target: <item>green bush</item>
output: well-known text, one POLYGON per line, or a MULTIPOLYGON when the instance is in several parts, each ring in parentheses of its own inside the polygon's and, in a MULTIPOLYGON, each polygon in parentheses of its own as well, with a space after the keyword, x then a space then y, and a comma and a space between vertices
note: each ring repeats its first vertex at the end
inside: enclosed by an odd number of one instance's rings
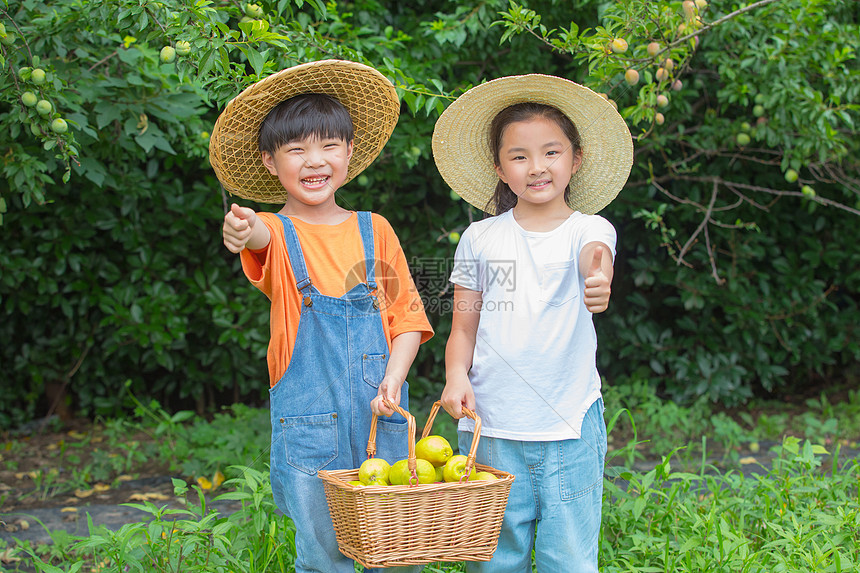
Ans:
POLYGON ((545 0, 524 7, 506 0, 410 5, 400 2, 260 2, 264 15, 244 23, 241 5, 182 0, 93 2, 8 0, 0 6, 6 36, 0 46, 0 176, 6 184, 0 188, 0 361, 4 366, 4 399, 0 405, 0 428, 12 427, 52 410, 53 401, 83 415, 115 415, 132 407, 120 388, 129 377, 136 395, 158 398, 168 409, 206 411, 226 402, 266 400, 267 300, 243 279, 236 259, 219 244, 222 214, 227 203, 206 161, 207 135, 225 103, 253 81, 296 62, 335 57, 371 63, 392 79, 404 104, 400 123, 379 161, 338 195, 349 209, 374 209, 390 219, 403 244, 438 334, 420 352, 411 377, 414 399, 425 406, 441 394, 451 292, 446 281, 454 246, 447 238, 482 214, 452 198, 432 163, 430 140, 434 121, 454 95, 487 78, 530 72, 557 73, 581 82, 614 100, 635 136, 636 160, 628 187, 604 213, 619 229, 619 252, 611 310, 597 319, 601 371, 615 385, 644 378, 678 401, 701 397, 734 405, 758 394, 801 389, 813 381, 856 381, 858 308, 857 195, 858 120, 857 13, 844 3, 812 0, 755 3, 744 8, 716 0, 701 13, 702 26, 684 16, 680 2, 581 2, 572 7, 545 0), (21 99, 26 91, 51 104, 49 113, 42 114, 21 99), (170 64, 160 61, 161 49, 189 42, 170 64), (657 96, 670 95, 663 125, 656 122, 657 96), (654 80, 666 56, 676 62, 669 79, 654 80), (623 55, 606 49, 615 37, 625 37, 630 47, 623 55), (666 48, 658 57, 647 56, 645 45, 656 39, 666 48), (641 73, 635 88, 621 78, 631 66, 641 73), (50 130, 56 118, 68 123, 66 133, 50 130), (752 143, 739 147, 736 136, 743 130, 752 143), (799 175, 790 184, 785 176, 790 168, 799 175))

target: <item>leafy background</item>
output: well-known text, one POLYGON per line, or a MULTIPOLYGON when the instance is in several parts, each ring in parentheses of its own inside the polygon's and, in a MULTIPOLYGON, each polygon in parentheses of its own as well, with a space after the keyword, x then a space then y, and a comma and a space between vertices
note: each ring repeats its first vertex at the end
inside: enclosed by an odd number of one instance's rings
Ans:
POLYGON ((136 395, 155 398, 172 410, 192 408, 202 413, 231 402, 259 403, 266 398, 267 300, 243 278, 237 259, 220 244, 220 227, 227 201, 207 162, 208 133, 222 107, 245 86, 288 65, 324 58, 342 58, 372 64, 394 82, 403 103, 401 119, 382 155, 364 174, 338 193, 341 206, 377 211, 388 218, 400 236, 437 334, 419 353, 410 378, 415 403, 425 406, 439 396, 444 382, 443 356, 450 320, 446 274, 455 246, 452 235, 482 214, 451 197, 432 162, 430 138, 435 120, 451 99, 478 82, 505 75, 537 72, 563 75, 607 95, 619 108, 637 139, 634 170, 620 198, 602 212, 620 232, 611 309, 597 319, 600 369, 610 386, 645 384, 680 402, 701 398, 736 406, 755 396, 799 393, 824 386, 857 385, 860 236, 857 40, 860 22, 856 5, 829 0, 763 0, 745 5, 723 0, 702 4, 694 12, 677 1, 537 1, 522 5, 506 1, 332 2, 285 0, 258 3, 264 14, 251 19, 240 2, 196 0, 0 1, 0 218, 0 352, 4 397, 0 404, 0 428, 14 427, 47 413, 111 416, 130 409, 125 380, 136 395), (26 90, 52 103, 53 113, 44 116, 21 102, 26 90), (188 41, 190 52, 166 64, 160 58, 162 47, 188 41), (54 133, 49 126, 59 116, 69 123, 68 133, 54 133), (630 47, 620 54, 609 49, 615 37, 624 37, 630 47), (635 87, 624 82, 624 71, 633 68, 641 75, 635 87), (46 82, 35 83, 32 68, 45 69, 46 82), (657 57, 645 51, 649 41, 661 44, 657 57), (660 81, 657 69, 672 67, 660 81))

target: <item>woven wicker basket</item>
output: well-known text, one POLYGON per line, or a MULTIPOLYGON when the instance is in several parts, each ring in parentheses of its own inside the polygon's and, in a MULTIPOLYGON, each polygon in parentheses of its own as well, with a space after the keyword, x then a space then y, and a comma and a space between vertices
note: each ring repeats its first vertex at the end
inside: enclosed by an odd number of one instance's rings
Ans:
MULTIPOLYGON (((480 437, 480 417, 464 407, 464 413, 476 421, 473 441, 467 459, 466 476, 472 466, 479 471, 486 471, 498 476, 497 480, 387 486, 352 486, 348 482, 358 479, 358 469, 344 470, 322 470, 317 473, 322 480, 340 551, 366 567, 386 567, 442 561, 488 561, 496 548, 507 499, 514 476, 506 472, 473 462, 480 437)), ((386 400, 387 405, 404 416, 408 422, 408 467, 415 472, 415 419, 406 411, 386 400)), ((375 454, 376 415, 373 417, 367 451, 370 458, 375 454)), ((421 436, 429 436, 433 421, 441 404, 436 401, 421 436)))

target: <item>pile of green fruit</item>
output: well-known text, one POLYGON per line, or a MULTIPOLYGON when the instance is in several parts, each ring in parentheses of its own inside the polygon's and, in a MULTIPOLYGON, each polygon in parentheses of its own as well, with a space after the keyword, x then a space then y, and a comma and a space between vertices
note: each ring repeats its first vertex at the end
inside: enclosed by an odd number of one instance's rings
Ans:
MULTIPOLYGON (((370 458, 361 464, 358 473, 359 479, 348 482, 354 486, 383 485, 406 485, 429 484, 447 482, 459 482, 466 474, 467 455, 454 455, 451 445, 443 436, 429 435, 418 441, 415 446, 416 464, 416 474, 412 476, 408 466, 408 458, 400 460, 392 464, 381 458, 370 458)), ((499 479, 494 474, 484 471, 477 471, 472 466, 467 481, 499 479)))

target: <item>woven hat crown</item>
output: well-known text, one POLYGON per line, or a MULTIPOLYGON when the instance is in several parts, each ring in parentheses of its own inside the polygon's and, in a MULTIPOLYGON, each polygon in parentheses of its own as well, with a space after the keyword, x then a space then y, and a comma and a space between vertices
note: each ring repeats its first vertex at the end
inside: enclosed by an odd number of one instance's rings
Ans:
POLYGON ((569 117, 579 132, 583 163, 571 178, 569 207, 587 214, 595 214, 611 202, 624 186, 632 168, 633 156, 632 138, 624 119, 605 98, 589 89, 564 78, 539 74, 498 78, 471 88, 450 105, 441 115, 435 125, 432 142, 433 154, 438 170, 450 188, 472 205, 491 214, 496 214, 490 202, 499 179, 494 167, 494 160, 489 139, 490 124, 498 113, 515 104, 531 102, 553 106, 569 117))
POLYGON ((210 162, 220 182, 228 192, 247 199, 265 203, 284 203, 288 194, 277 177, 271 174, 263 164, 258 146, 258 137, 260 125, 271 110, 280 103, 294 96, 307 93, 322 93, 332 96, 345 106, 352 120, 355 134, 353 155, 350 162, 345 183, 360 174, 379 154, 393 131, 399 117, 400 104, 394 87, 389 80, 373 68, 358 63, 339 60, 322 60, 285 69, 250 86, 229 102, 217 120, 210 139, 210 162))

